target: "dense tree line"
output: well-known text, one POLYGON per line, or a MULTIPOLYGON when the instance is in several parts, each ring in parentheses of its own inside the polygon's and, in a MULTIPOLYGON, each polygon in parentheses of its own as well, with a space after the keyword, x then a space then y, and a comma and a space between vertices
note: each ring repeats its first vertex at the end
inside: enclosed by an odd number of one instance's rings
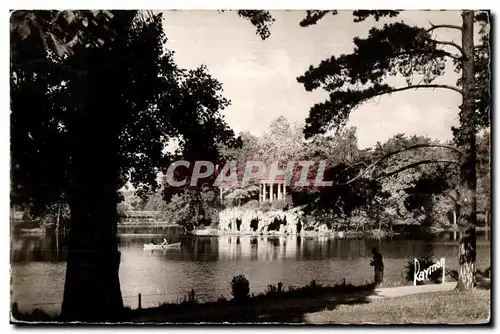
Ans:
MULTIPOLYGON (((291 205, 305 205, 304 209, 314 222, 326 222, 340 230, 359 230, 376 228, 387 230, 398 224, 413 224, 428 228, 454 225, 460 221, 459 188, 459 171, 456 165, 450 162, 444 165, 434 164, 417 164, 411 168, 405 168, 412 163, 429 160, 452 161, 456 158, 458 147, 452 142, 440 142, 424 136, 397 134, 384 142, 379 142, 371 148, 358 149, 356 128, 351 127, 336 135, 317 135, 307 141, 303 135, 303 128, 296 124, 290 124, 285 117, 279 117, 271 123, 268 131, 259 136, 248 133, 239 134, 243 145, 239 148, 222 149, 223 160, 234 160, 238 162, 238 178, 243 178, 245 161, 261 160, 269 166, 273 162, 281 162, 284 169, 287 161, 327 161, 327 168, 323 179, 333 181, 334 186, 321 189, 308 186, 292 186, 289 200, 291 205)), ((142 209, 163 211, 166 220, 172 217, 184 224, 196 224, 203 221, 217 224, 217 211, 224 206, 242 206, 258 200, 259 189, 254 182, 248 185, 223 189, 224 203, 219 200, 219 188, 206 186, 203 191, 187 188, 167 202, 159 192, 142 203, 142 209), (210 192, 210 196, 203 195, 210 192)), ((490 211, 488 206, 490 177, 489 166, 489 132, 483 132, 478 137, 478 152, 482 152, 477 161, 478 181, 481 185, 478 189, 478 210, 483 216, 490 211)), ((298 167, 293 170, 292 182, 297 180, 302 168, 298 167)), ((315 177, 313 169, 311 177, 315 177)))

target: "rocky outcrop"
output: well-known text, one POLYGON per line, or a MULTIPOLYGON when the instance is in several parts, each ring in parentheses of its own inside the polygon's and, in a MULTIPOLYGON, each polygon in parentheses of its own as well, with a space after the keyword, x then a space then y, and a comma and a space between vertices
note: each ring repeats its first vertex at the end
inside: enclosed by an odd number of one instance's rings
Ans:
POLYGON ((264 211, 257 209, 246 209, 235 207, 222 210, 219 214, 219 232, 222 234, 258 234, 293 235, 297 233, 302 223, 302 214, 299 209, 283 210, 276 210, 264 211))

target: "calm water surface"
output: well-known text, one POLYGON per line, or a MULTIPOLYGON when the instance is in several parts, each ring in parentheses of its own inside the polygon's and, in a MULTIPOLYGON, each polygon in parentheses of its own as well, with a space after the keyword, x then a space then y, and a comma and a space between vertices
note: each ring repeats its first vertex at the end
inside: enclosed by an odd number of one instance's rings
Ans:
MULTIPOLYGON (((197 300, 213 300, 223 295, 230 298, 230 282, 233 276, 244 274, 250 282, 251 294, 265 291, 268 284, 303 285, 314 279, 317 283, 332 284, 343 281, 358 284, 373 280, 373 269, 369 266, 371 247, 378 247, 385 258, 385 280, 401 280, 401 274, 408 259, 425 255, 445 257, 448 269, 458 267, 457 246, 453 233, 444 233, 439 236, 425 240, 416 240, 400 238, 384 239, 353 238, 349 239, 319 238, 229 236, 225 237, 181 237, 178 233, 167 236, 170 242, 182 241, 182 248, 162 251, 143 251, 143 244, 164 239, 162 235, 120 235, 119 239, 122 258, 119 275, 125 306, 137 308, 137 294, 141 293, 143 307, 155 306, 166 301, 179 301, 191 290, 195 288, 197 300)), ((39 307, 51 313, 59 312, 63 294, 65 274, 66 239, 62 236, 48 235, 12 235, 11 251, 12 302, 17 302, 21 311, 28 311, 39 307)), ((478 235, 478 268, 483 269, 490 265, 490 243, 487 235, 478 235)))

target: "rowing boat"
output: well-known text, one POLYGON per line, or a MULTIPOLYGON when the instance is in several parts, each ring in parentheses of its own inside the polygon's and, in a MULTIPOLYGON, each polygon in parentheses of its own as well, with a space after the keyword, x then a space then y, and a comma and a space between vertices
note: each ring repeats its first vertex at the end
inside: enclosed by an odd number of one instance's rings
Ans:
POLYGON ((177 243, 168 244, 164 245, 151 244, 143 244, 144 250, 159 250, 175 248, 180 248, 181 246, 181 242, 179 242, 177 243))

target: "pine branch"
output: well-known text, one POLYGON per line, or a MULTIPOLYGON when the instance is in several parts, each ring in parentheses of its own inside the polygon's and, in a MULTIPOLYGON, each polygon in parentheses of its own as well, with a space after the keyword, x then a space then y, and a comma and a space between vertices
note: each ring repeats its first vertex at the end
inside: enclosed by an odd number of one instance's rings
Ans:
POLYGON ((430 22, 429 22, 431 26, 432 27, 428 29, 427 32, 430 32, 436 29, 443 28, 454 29, 462 31, 462 27, 461 26, 445 24, 435 25, 430 22))
POLYGON ((412 89, 429 88, 440 88, 452 90, 459 93, 463 96, 463 91, 460 89, 454 86, 441 84, 428 84, 426 85, 411 85, 404 87, 390 89, 386 91, 375 93, 372 97, 378 96, 386 94, 390 94, 396 92, 412 89))
POLYGON ((377 181, 397 174, 408 169, 414 168, 420 165, 426 164, 443 163, 452 163, 457 165, 461 165, 458 161, 452 160, 438 160, 432 159, 430 160, 424 160, 407 165, 400 168, 394 171, 385 174, 381 176, 376 179, 377 181))
MULTIPOLYGON (((459 154, 462 154, 462 152, 456 148, 452 146, 445 145, 439 144, 419 144, 417 145, 413 145, 403 149, 397 151, 391 152, 385 155, 379 159, 374 163, 370 165, 363 171, 351 180, 347 181, 344 185, 346 185, 353 182, 357 179, 361 177, 385 160, 397 154, 411 150, 421 148, 432 147, 447 148, 454 151, 459 154)), ((361 163, 357 163, 346 168, 347 169, 351 167, 361 163)))
POLYGON ((429 54, 438 57, 442 56, 446 56, 451 58, 454 59, 459 60, 463 59, 461 57, 448 52, 444 50, 437 49, 435 50, 430 50, 432 51, 426 50, 417 50, 407 51, 395 53, 391 57, 396 57, 410 55, 414 55, 429 54))
POLYGON ((463 58, 464 56, 465 58, 465 53, 462 47, 454 42, 444 41, 436 40, 429 38, 427 38, 427 40, 433 43, 444 45, 449 45, 454 47, 458 50, 459 50, 463 58))
POLYGON ((365 168, 369 168, 369 166, 365 163, 361 161, 362 162, 357 162, 348 166, 341 171, 341 173, 358 165, 364 165, 365 168))

